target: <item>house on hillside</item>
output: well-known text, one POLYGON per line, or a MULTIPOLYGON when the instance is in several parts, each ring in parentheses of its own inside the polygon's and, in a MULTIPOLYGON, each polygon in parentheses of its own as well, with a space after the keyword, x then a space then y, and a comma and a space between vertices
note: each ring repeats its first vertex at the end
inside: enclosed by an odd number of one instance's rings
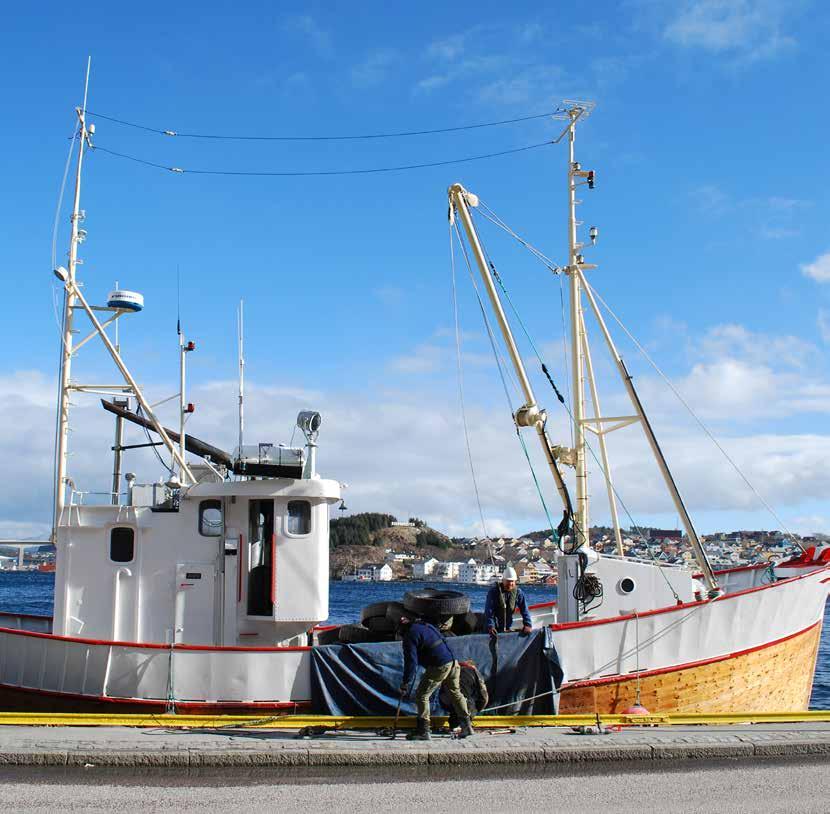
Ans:
POLYGON ((434 568, 433 575, 435 579, 450 582, 458 581, 459 570, 464 563, 448 561, 449 562, 441 562, 434 568))
POLYGON ((413 562, 412 567, 412 571, 413 579, 422 580, 432 576, 434 574, 435 568, 439 565, 439 561, 435 558, 430 558, 426 560, 413 562))
POLYGON ((394 576, 394 572, 388 563, 380 564, 365 563, 358 568, 357 573, 357 577, 359 581, 391 581, 394 576))
POLYGON ((491 583, 498 577, 500 570, 498 566, 488 563, 478 563, 472 559, 466 563, 463 563, 459 569, 458 576, 458 581, 462 583, 485 585, 491 583))

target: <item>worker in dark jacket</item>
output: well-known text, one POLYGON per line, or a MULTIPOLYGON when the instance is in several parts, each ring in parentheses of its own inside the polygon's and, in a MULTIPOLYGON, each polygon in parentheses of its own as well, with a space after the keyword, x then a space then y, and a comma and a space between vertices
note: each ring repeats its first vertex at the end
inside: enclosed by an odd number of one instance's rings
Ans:
POLYGON ((416 731, 406 737, 411 740, 430 740, 430 701, 433 694, 440 686, 447 689, 453 707, 461 723, 460 737, 464 738, 473 734, 465 698, 460 689, 460 668, 448 646, 443 634, 432 624, 424 620, 402 616, 400 629, 403 634, 404 672, 400 690, 402 696, 406 693, 413 679, 418 666, 424 667, 424 672, 416 691, 417 721, 416 731))
POLYGON ((488 592, 485 605, 485 627, 491 635, 511 630, 515 611, 519 609, 523 622, 522 633, 527 634, 531 632, 532 622, 524 593, 517 587, 517 576, 515 570, 509 566, 503 572, 501 581, 493 586, 488 592))

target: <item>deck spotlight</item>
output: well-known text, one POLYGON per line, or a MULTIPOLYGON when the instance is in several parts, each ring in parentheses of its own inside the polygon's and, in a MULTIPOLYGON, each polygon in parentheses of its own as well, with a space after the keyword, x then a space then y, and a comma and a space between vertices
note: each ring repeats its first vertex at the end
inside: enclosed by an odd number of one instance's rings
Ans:
POLYGON ((300 428, 307 439, 316 437, 319 431, 322 421, 320 413, 315 411, 301 411, 297 417, 297 427, 300 428))
POLYGON ((57 279, 58 279, 62 282, 66 283, 68 279, 68 272, 66 268, 62 266, 59 266, 53 269, 53 273, 57 279))

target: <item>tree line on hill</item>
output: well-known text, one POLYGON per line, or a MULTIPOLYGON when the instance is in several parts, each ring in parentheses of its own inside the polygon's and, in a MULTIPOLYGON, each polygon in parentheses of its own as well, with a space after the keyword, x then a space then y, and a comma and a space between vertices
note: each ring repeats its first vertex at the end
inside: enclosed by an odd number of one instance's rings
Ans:
MULTIPOLYGON (((380 545, 382 541, 372 533, 392 527, 392 523, 397 522, 393 515, 378 513, 360 513, 346 517, 333 519, 330 523, 330 547, 335 548, 347 545, 357 546, 380 545)), ((448 538, 429 528, 426 523, 418 518, 409 518, 409 522, 418 530, 416 534, 415 545, 419 547, 434 546, 446 548, 451 544, 448 538)))

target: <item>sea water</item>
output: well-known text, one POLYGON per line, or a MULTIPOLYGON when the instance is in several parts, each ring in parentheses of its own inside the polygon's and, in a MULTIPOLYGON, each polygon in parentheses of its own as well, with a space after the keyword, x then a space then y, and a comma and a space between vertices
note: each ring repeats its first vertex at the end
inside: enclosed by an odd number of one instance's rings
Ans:
MULTIPOLYGON (((388 600, 401 600, 405 591, 426 586, 426 582, 332 582, 330 586, 330 611, 329 624, 359 622, 361 608, 371 603, 388 600)), ((21 613, 50 616, 53 612, 54 574, 35 572, 2 572, 0 576, 0 612, 21 613)), ((814 709, 830 709, 830 604, 826 610, 810 707, 814 709)), ((463 591, 470 596, 473 610, 482 611, 488 586, 466 585, 453 585, 442 583, 439 587, 463 591)), ((522 587, 530 604, 556 600, 556 587, 531 585, 522 587)))

